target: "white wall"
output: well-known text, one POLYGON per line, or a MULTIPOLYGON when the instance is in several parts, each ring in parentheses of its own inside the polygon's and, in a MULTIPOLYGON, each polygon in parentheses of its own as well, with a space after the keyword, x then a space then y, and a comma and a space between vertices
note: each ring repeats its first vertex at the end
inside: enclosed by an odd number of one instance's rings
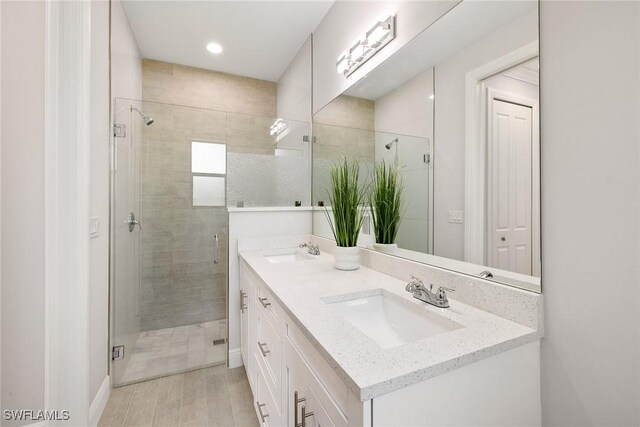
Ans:
POLYGON ((240 354, 240 328, 239 267, 237 251, 238 239, 249 237, 271 237, 309 235, 312 233, 312 213, 307 207, 303 210, 271 210, 267 207, 264 211, 246 210, 241 209, 229 212, 229 253, 228 292, 229 334, 228 343, 230 368, 242 365, 240 354))
POLYGON ((142 58, 136 42, 120 0, 112 0, 111 9, 111 82, 111 92, 112 102, 114 97, 120 97, 134 99, 142 99, 142 58))
POLYGON ((484 81, 486 87, 499 90, 505 92, 536 100, 539 100, 539 86, 533 84, 502 75, 497 75, 489 78, 484 81))
POLYGON ((384 160, 389 163, 396 161, 402 166, 401 173, 405 186, 405 212, 398 232, 397 243, 401 248, 426 253, 430 249, 429 222, 433 220, 429 213, 433 195, 430 183, 430 165, 423 162, 423 156, 431 151, 431 143, 433 139, 433 111, 434 102, 431 98, 434 88, 433 69, 429 69, 399 87, 377 99, 375 103, 375 120, 374 125, 376 133, 375 156, 376 161, 384 160), (396 134, 412 136, 399 136, 399 142, 388 150, 384 146, 397 136, 396 134))
POLYGON ((356 1, 336 1, 313 34, 313 111, 316 112, 389 57, 420 32, 442 16, 459 2, 446 0, 425 2, 415 1, 384 1, 364 3, 356 1), (336 72, 336 60, 341 53, 352 46, 377 20, 385 18, 396 13, 397 37, 356 71, 347 78, 336 72))
MULTIPOLYGON (((306 160, 307 172, 304 183, 300 183, 300 187, 308 189, 303 201, 303 205, 311 204, 311 144, 303 140, 304 135, 311 136, 312 104, 312 36, 309 35, 290 64, 277 82, 277 117, 289 120, 288 127, 277 139, 277 148, 298 149, 300 154, 306 160)), ((288 170, 280 167, 275 170, 279 176, 288 175, 288 170)), ((280 186, 276 189, 276 193, 286 193, 289 189, 280 186)), ((298 151, 289 150, 281 153, 297 155, 298 151)), ((286 179, 275 181, 286 183, 286 179)))
MULTIPOLYGON (((44 146, 45 2, 1 2, 2 18, 0 25, 2 44, 2 143, 1 187, 2 271, 2 332, 2 366, 2 409, 42 408, 44 403, 44 193, 44 146)), ((6 425, 29 424, 7 422, 6 425)))
POLYGON ((292 61, 277 82, 277 116, 288 119, 310 122, 311 118, 312 76, 312 36, 310 35, 305 41, 292 61))
POLYGON ((99 218, 100 222, 99 236, 90 241, 90 318, 89 333, 90 355, 89 370, 90 390, 89 400, 93 401, 108 372, 108 353, 109 265, 109 161, 110 157, 109 100, 109 1, 93 1, 91 11, 91 28, 92 32, 91 49, 92 53, 91 76, 91 159, 90 216, 99 218))
POLYGON ((640 47, 640 2, 541 2, 541 46, 542 242, 542 283, 545 300, 546 335, 542 343, 542 373, 543 426, 640 425, 640 47))
POLYGON ((434 254, 443 257, 464 260, 464 224, 448 222, 448 211, 464 211, 465 165, 465 77, 467 73, 537 39, 537 13, 533 12, 523 17, 452 56, 435 66, 435 110, 436 117, 434 153, 434 180, 436 184, 434 198, 434 254))

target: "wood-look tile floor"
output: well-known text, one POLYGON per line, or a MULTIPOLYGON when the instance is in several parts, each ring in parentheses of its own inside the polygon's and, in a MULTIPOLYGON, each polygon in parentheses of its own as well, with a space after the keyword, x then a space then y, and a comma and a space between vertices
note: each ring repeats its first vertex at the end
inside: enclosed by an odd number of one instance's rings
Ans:
POLYGON ((259 423, 253 405, 252 393, 243 367, 228 369, 223 365, 208 368, 152 380, 113 389, 99 423, 99 427, 144 426, 152 427, 161 426, 172 427, 176 426, 229 427, 258 427, 259 423))

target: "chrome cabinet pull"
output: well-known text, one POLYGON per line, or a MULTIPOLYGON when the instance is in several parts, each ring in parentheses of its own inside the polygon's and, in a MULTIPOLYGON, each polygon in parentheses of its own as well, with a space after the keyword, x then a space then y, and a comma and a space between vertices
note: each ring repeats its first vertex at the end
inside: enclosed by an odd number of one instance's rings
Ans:
POLYGON ((304 398, 300 398, 298 397, 299 395, 297 391, 294 391, 294 427, 302 427, 303 423, 299 423, 298 412, 298 405, 301 403, 306 401, 306 399, 304 398))
POLYGON ((263 422, 264 423, 266 418, 270 416, 269 415, 268 413, 263 413, 261 408, 266 406, 266 404, 262 404, 258 401, 256 401, 258 408, 259 414, 261 418, 261 422, 263 422))
POLYGON ((267 343, 262 343, 258 341, 257 343, 259 348, 261 352, 263 357, 267 357, 265 356, 270 353, 270 351, 267 347, 267 343), (263 347, 264 345, 264 349, 263 347))
POLYGON ((258 298, 263 307, 266 308, 271 305, 267 298, 260 298, 260 297, 258 298))
POLYGON ((240 307, 242 314, 247 308, 247 304, 245 303, 245 299, 247 296, 248 295, 241 290, 240 292, 241 296, 240 307))
POLYGON ((304 405, 302 406, 302 410, 301 419, 302 417, 301 427, 306 427, 306 418, 313 416, 314 414, 315 413, 311 412, 306 413, 306 409, 304 405))
POLYGON ((219 239, 217 234, 214 234, 214 261, 213 259, 214 264, 218 264, 219 262, 219 239))

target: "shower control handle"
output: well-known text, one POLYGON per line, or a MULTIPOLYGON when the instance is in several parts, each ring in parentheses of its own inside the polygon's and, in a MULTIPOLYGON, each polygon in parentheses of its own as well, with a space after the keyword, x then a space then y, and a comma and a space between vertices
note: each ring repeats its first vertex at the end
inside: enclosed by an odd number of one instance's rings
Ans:
POLYGON ((214 234, 214 258, 213 260, 214 264, 219 264, 219 241, 218 234, 214 234))
POLYGON ((135 218, 134 212, 130 212, 127 217, 127 219, 124 224, 128 224, 129 232, 133 232, 136 225, 142 230, 142 226, 139 220, 135 218))

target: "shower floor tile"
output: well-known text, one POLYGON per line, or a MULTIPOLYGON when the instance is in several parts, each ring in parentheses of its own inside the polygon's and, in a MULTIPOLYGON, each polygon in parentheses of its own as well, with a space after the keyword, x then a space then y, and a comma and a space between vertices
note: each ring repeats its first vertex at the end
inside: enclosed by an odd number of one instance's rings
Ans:
POLYGON ((138 337, 137 341, 120 382, 124 384, 185 372, 196 369, 226 362, 227 343, 213 345, 213 341, 225 338, 227 330, 225 319, 215 321, 185 326, 141 332, 138 337))

